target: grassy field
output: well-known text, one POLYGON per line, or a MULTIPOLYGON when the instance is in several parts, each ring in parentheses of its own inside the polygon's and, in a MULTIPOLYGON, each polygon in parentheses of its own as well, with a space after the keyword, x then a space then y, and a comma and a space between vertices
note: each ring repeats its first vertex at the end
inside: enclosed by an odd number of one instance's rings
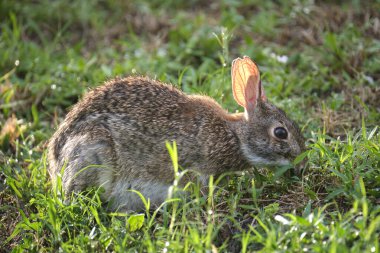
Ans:
POLYGON ((0 251, 67 252, 271 252, 380 252, 380 1, 236 1, 230 0, 206 2, 194 0, 182 1, 84 1, 0 1, 0 251), (46 143, 71 106, 88 90, 115 76, 146 75, 177 86, 189 94, 208 94, 230 111, 242 110, 232 99, 230 76, 231 60, 247 54, 259 64, 268 98, 299 123, 307 140, 307 168, 302 175, 294 175, 281 168, 274 170, 259 168, 211 179, 207 195, 196 182, 187 188, 188 196, 169 200, 162 210, 137 213, 109 213, 103 208, 97 188, 74 196, 70 203, 62 198, 59 184, 53 188, 47 172, 46 143))

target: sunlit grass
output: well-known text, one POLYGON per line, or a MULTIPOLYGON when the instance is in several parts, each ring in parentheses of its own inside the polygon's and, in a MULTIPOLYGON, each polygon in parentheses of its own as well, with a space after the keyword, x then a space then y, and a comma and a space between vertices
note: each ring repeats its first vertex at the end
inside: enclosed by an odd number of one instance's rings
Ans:
POLYGON ((379 63, 378 54, 380 45, 375 24, 379 19, 379 3, 354 1, 341 4, 306 1, 283 1, 279 3, 268 1, 226 1, 204 4, 198 1, 155 1, 129 2, 79 1, 69 4, 64 1, 30 3, 25 1, 6 1, 1 3, 0 66, 0 248, 6 251, 77 252, 253 252, 379 252, 380 220, 380 162, 379 63), (229 72, 231 59, 247 54, 258 63, 268 99, 282 108, 299 123, 307 139, 308 149, 298 160, 307 157, 307 169, 298 174, 286 168, 254 168, 249 171, 210 177, 206 188, 199 182, 191 182, 182 189, 178 183, 188 171, 178 164, 175 142, 167 144, 176 180, 171 189, 171 197, 158 209, 150 208, 150 201, 141 195, 146 210, 133 213, 110 212, 100 198, 102 189, 89 189, 66 198, 62 190, 60 177, 53 186, 47 171, 46 142, 71 106, 88 90, 115 76, 144 75, 173 84, 188 93, 209 94, 231 112, 241 110, 232 97, 229 72))

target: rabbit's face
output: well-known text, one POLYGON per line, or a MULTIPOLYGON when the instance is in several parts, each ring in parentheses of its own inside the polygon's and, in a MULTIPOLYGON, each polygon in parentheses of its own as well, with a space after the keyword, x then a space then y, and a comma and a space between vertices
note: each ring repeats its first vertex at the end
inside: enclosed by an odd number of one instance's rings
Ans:
POLYGON ((303 138, 298 127, 292 120, 288 119, 284 112, 268 102, 264 90, 260 77, 260 73, 256 64, 248 57, 244 56, 242 59, 238 58, 233 61, 231 73, 233 93, 236 102, 245 108, 245 115, 240 138, 243 153, 248 161, 254 165, 286 165, 291 163, 294 158, 304 151, 305 147, 303 138))
POLYGON ((304 139, 296 123, 289 119, 286 115, 284 111, 267 102, 259 100, 255 109, 247 114, 244 130, 242 144, 243 151, 248 161, 254 165, 287 165, 291 163, 293 159, 305 150, 304 139))

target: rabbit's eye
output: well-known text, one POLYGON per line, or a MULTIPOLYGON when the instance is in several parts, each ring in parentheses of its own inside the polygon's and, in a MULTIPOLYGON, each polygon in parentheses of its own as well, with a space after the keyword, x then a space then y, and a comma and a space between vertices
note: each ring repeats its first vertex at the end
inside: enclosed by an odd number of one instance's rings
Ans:
POLYGON ((282 139, 287 139, 288 135, 288 133, 286 129, 282 127, 278 127, 274 129, 274 134, 277 138, 282 139))

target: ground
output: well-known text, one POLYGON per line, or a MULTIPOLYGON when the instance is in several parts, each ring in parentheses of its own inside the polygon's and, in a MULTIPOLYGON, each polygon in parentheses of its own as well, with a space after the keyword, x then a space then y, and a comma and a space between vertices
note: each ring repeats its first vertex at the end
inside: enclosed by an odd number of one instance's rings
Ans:
POLYGON ((35 251, 44 252, 65 251, 210 252, 380 252, 380 99, 380 1, 213 1, 206 3, 202 1, 54 1, 0 1, 0 152, 0 251, 35 251), (189 94, 208 94, 232 112, 242 109, 233 101, 230 79, 231 60, 247 54, 259 64, 267 97, 300 124, 309 150, 296 160, 307 158, 307 169, 300 175, 283 168, 253 168, 249 171, 210 180, 208 194, 195 183, 189 186, 187 196, 169 200, 163 210, 128 214, 107 212, 99 199, 98 188, 73 196, 70 203, 62 197, 59 183, 53 187, 47 172, 46 143, 71 106, 87 91, 112 78, 133 75, 144 75, 175 85, 189 94))

